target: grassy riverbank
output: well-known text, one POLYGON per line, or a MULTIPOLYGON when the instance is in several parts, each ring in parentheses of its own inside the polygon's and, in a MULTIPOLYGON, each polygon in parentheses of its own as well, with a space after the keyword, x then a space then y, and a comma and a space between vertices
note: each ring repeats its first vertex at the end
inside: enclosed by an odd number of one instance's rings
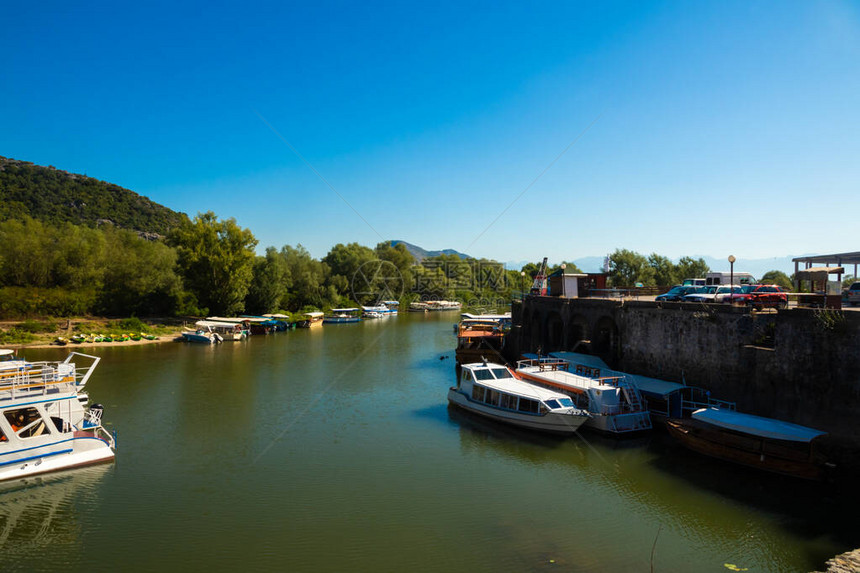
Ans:
POLYGON ((183 320, 142 320, 135 317, 122 319, 112 319, 97 317, 60 318, 50 318, 0 322, 0 347, 7 348, 38 347, 56 346, 59 338, 69 339, 76 335, 105 335, 117 339, 123 334, 128 335, 146 334, 155 336, 154 341, 148 339, 107 342, 96 342, 68 343, 67 347, 146 344, 174 340, 183 330, 183 320))

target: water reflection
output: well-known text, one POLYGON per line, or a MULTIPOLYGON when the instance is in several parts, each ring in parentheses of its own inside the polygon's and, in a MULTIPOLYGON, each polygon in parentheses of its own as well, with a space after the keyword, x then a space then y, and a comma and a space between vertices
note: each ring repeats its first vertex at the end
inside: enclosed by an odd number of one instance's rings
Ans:
MULTIPOLYGON (((47 552, 53 555, 62 547, 73 549, 80 547, 81 537, 81 527, 79 523, 79 512, 98 504, 100 487, 105 475, 113 471, 113 465, 97 465, 0 484, 0 570, 28 569, 27 562, 31 565, 33 557, 47 552)), ((63 563, 56 563, 58 571, 67 567, 71 552, 64 554, 63 563)))
MULTIPOLYGON (((638 440, 616 440, 585 431, 566 438, 532 432, 473 416, 456 408, 449 408, 448 416, 459 428, 459 443, 464 457, 513 461, 523 472, 541 471, 544 476, 554 473, 553 486, 564 492, 564 503, 573 511, 589 513, 589 527, 595 532, 627 531, 630 547, 647 544, 646 534, 663 527, 660 543, 664 560, 681 562, 693 547, 704 562, 734 562, 774 571, 795 570, 799 563, 806 563, 809 571, 857 540, 856 507, 834 507, 827 490, 818 485, 756 472, 745 472, 705 458, 673 455, 678 452, 667 451, 668 436, 653 434, 638 440), (844 533, 834 538, 834 525, 844 533)), ((540 528, 518 517, 497 533, 519 547, 540 528)), ((597 569, 631 565, 613 562, 605 555, 597 569)), ((558 541, 561 547, 550 552, 560 556, 578 552, 558 541)), ((543 543, 534 542, 535 549, 553 542, 555 535, 542 531, 543 543)))

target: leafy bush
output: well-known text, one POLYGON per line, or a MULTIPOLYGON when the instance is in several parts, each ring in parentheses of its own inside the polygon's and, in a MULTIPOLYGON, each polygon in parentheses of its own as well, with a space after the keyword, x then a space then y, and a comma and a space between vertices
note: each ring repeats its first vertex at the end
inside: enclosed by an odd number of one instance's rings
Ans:
POLYGON ((147 332, 149 326, 136 317, 131 317, 129 318, 123 319, 116 322, 116 326, 121 330, 128 332, 147 332))
POLYGON ((4 330, 0 329, 0 344, 8 345, 9 344, 20 344, 29 342, 35 339, 35 335, 31 334, 14 327, 8 330, 4 330))
POLYGON ((47 321, 26 320, 17 327, 18 329, 26 332, 35 334, 42 333, 50 333, 55 331, 57 327, 56 323, 47 321))
POLYGON ((96 300, 96 293, 93 289, 71 290, 59 288, 14 287, 0 288, 0 318, 12 318, 49 315, 62 317, 87 315, 91 310, 96 300))

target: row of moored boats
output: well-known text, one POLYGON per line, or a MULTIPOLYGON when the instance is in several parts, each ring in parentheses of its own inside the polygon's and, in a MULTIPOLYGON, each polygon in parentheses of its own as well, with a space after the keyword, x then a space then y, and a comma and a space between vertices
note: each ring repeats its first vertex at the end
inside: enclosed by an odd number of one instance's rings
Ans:
POLYGON ((448 398, 450 404, 485 417, 524 428, 560 434, 573 434, 582 427, 615 436, 625 436, 650 431, 654 422, 666 427, 669 433, 687 447, 700 453, 757 468, 808 479, 822 479, 831 467, 819 453, 816 445, 826 432, 778 420, 738 412, 733 403, 714 399, 703 389, 652 378, 613 371, 596 356, 560 351, 546 356, 526 355, 513 367, 485 360, 460 364, 456 385, 449 389, 448 398))

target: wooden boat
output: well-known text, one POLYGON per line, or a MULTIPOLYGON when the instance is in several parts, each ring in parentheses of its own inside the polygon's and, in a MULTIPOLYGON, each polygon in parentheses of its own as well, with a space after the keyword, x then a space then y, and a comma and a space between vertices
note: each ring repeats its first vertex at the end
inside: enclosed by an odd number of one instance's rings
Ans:
POLYGON ((504 345, 505 336, 511 325, 511 314, 497 315, 478 315, 463 313, 460 321, 454 329, 457 337, 456 360, 458 364, 478 362, 487 357, 492 359, 499 355, 504 345))
POLYGON ((755 468, 805 479, 818 480, 825 478, 828 467, 823 457, 816 452, 816 444, 827 432, 774 419, 756 416, 729 410, 713 408, 703 408, 692 413, 690 419, 671 419, 666 422, 670 434, 691 450, 713 457, 755 468))
POLYGON ((575 404, 589 412, 591 416, 587 423, 587 427, 612 435, 618 436, 651 430, 652 426, 649 413, 634 382, 623 376, 601 376, 599 371, 590 375, 576 374, 569 371, 570 365, 567 361, 553 358, 540 358, 519 360, 516 373, 519 377, 534 384, 562 393, 572 398, 575 404))
POLYGON ((420 312, 424 313, 428 312, 428 304, 425 302, 413 302, 409 304, 408 312, 420 312))
POLYGON ((525 428, 553 433, 572 434, 590 417, 587 413, 576 407, 571 399, 566 395, 539 387, 517 379, 509 369, 502 365, 484 362, 463 365, 456 386, 449 389, 448 398, 450 404, 482 416, 501 422, 525 428))

